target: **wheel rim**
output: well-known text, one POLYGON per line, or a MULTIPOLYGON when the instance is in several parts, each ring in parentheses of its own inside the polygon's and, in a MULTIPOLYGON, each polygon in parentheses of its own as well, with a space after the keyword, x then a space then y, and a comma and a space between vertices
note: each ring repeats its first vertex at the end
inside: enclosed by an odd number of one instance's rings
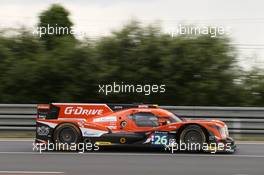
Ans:
POLYGON ((187 132, 184 137, 184 142, 187 143, 191 144, 192 143, 198 143, 202 144, 203 142, 203 138, 200 132, 198 131, 193 130, 188 132, 187 132))
POLYGON ((76 143, 77 139, 77 136, 74 130, 70 128, 64 128, 60 131, 59 136, 59 140, 61 143, 65 143, 69 144, 72 143, 76 143))

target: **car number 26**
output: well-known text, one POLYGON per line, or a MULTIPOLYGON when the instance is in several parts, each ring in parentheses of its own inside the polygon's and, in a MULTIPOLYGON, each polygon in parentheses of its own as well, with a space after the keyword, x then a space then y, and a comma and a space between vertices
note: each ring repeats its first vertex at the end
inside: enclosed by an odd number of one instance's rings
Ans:
POLYGON ((167 133, 155 133, 152 137, 152 144, 159 145, 167 145, 168 143, 168 137, 167 133))

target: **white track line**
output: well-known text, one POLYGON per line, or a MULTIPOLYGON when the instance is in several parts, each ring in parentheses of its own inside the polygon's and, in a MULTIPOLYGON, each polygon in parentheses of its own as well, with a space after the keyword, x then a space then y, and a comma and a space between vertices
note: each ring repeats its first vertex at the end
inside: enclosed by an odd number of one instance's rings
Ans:
POLYGON ((264 142, 241 142, 237 141, 236 144, 239 145, 263 145, 264 143, 264 142))
POLYGON ((62 174, 65 172, 51 172, 37 171, 0 171, 0 174, 62 174))
POLYGON ((56 153, 49 152, 45 152, 41 153, 37 152, 0 152, 0 154, 12 154, 37 155, 78 155, 87 156, 91 155, 102 156, 165 156, 184 157, 220 157, 239 158, 237 157, 246 158, 264 158, 264 155, 252 155, 240 154, 242 155, 231 154, 225 155, 227 154, 177 154, 163 153, 165 154, 157 153, 116 153, 93 153, 95 152, 87 153, 81 153, 83 154, 77 153, 64 153, 54 152, 56 153))
MULTIPOLYGON (((251 145, 249 144, 258 145, 264 145, 264 141, 236 141, 236 144, 241 145, 251 145)), ((9 139, 11 140, 7 139, 0 139, 0 142, 33 142, 36 140, 28 139, 23 139, 19 140, 18 138, 17 140, 9 139)))
POLYGON ((14 140, 10 139, 11 140, 8 139, 0 139, 0 142, 33 142, 36 140, 28 139, 14 140))

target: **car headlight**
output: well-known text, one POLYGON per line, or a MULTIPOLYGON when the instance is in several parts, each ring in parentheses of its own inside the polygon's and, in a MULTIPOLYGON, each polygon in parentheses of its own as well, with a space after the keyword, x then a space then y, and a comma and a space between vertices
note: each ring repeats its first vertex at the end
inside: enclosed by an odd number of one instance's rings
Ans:
POLYGON ((229 136, 229 133, 227 125, 224 126, 224 131, 226 136, 229 136))
POLYGON ((220 128, 220 132, 222 137, 225 138, 229 135, 228 130, 228 128, 226 124, 225 126, 220 128))
POLYGON ((217 129, 217 130, 223 139, 224 138, 225 138, 229 136, 229 133, 227 125, 225 124, 224 126, 220 125, 222 126, 218 125, 211 125, 211 127, 217 129))

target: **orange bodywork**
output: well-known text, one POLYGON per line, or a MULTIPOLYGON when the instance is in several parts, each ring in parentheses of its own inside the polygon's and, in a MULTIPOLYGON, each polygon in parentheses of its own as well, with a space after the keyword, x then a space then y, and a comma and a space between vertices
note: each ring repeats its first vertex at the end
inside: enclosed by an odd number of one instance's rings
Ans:
POLYGON ((176 138, 179 132, 185 127, 189 125, 198 125, 204 129, 207 134, 209 140, 211 139, 215 141, 220 140, 224 140, 228 137, 228 133, 223 132, 226 126, 224 122, 217 120, 182 120, 174 114, 169 111, 150 105, 133 105, 129 106, 117 105, 100 104, 80 103, 53 103, 48 105, 44 104, 38 105, 37 130, 37 139, 42 140, 53 140, 53 133, 59 125, 66 123, 72 123, 80 129, 83 138, 99 138, 110 133, 111 135, 123 133, 144 133, 145 135, 158 131, 163 132, 174 133, 176 138), (149 115, 155 120, 144 123, 139 126, 132 117, 137 114, 145 114, 149 115), (44 134, 40 127, 50 127, 50 132, 44 134), (147 126, 147 124, 154 125, 156 126, 147 126))

